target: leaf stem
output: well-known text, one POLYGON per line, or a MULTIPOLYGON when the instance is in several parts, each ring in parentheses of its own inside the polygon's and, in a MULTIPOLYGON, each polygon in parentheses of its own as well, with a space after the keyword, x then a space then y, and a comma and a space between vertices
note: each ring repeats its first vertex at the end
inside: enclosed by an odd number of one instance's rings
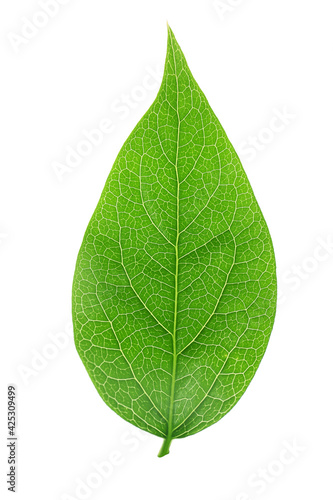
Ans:
POLYGON ((164 440, 161 448, 158 454, 158 457, 162 457, 168 454, 169 454, 170 445, 172 441, 172 437, 168 435, 164 440))

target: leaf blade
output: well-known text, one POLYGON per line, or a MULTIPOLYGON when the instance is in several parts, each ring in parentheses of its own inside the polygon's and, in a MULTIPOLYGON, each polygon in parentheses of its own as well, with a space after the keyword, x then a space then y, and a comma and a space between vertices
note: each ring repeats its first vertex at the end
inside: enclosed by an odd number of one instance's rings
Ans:
POLYGON ((207 100, 194 79, 173 33, 169 28, 165 70, 160 90, 152 106, 140 121, 121 149, 107 181, 99 203, 87 229, 79 254, 73 283, 73 315, 76 346, 91 378, 104 401, 122 417, 141 428, 167 439, 162 454, 167 452, 172 438, 184 437, 204 429, 221 418, 234 406, 248 386, 263 356, 273 324, 276 305, 276 282, 274 253, 268 229, 239 159, 207 100))

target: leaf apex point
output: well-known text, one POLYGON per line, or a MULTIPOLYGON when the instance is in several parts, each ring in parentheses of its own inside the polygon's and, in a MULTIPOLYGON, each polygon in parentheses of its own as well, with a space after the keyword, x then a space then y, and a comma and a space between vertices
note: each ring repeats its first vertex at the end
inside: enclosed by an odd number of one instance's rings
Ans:
POLYGON ((170 26, 168 20, 167 23, 167 29, 169 37, 171 35, 175 36, 174 35, 173 32, 170 26))

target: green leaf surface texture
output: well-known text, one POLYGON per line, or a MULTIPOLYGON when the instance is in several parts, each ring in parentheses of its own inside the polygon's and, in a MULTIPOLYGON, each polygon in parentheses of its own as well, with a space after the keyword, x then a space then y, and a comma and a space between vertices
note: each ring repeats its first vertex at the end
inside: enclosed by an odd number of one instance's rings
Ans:
POLYGON ((184 56, 170 28, 168 28, 167 52, 163 80, 156 99, 125 142, 112 168, 96 209, 88 225, 77 260, 73 286, 73 319, 76 348, 98 392, 108 406, 127 421, 142 429, 165 439, 159 456, 168 453, 171 440, 197 433, 218 421, 236 404, 250 383, 264 354, 273 325, 276 306, 276 269, 273 247, 267 226, 240 161, 226 134, 190 71, 184 56))

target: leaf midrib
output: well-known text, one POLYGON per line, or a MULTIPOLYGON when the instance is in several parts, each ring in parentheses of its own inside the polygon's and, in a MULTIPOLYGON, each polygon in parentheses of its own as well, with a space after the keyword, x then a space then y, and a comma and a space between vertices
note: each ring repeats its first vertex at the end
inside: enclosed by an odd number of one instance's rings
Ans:
POLYGON ((180 130, 179 104, 178 99, 179 93, 177 72, 176 69, 176 61, 172 38, 171 39, 171 44, 174 64, 176 87, 176 103, 177 125, 177 141, 176 146, 175 169, 177 187, 176 202, 177 209, 176 218, 176 225, 177 223, 176 231, 175 254, 175 294, 174 317, 173 331, 172 335, 173 339, 173 361, 171 382, 169 416, 166 442, 170 444, 172 439, 173 427, 173 414, 175 391, 176 372, 177 360, 177 348, 176 335, 177 327, 178 305, 178 284, 179 262, 179 237, 180 233, 179 228, 180 227, 179 220, 180 216, 179 212, 180 196, 180 187, 178 171, 178 158, 179 152, 180 130))

